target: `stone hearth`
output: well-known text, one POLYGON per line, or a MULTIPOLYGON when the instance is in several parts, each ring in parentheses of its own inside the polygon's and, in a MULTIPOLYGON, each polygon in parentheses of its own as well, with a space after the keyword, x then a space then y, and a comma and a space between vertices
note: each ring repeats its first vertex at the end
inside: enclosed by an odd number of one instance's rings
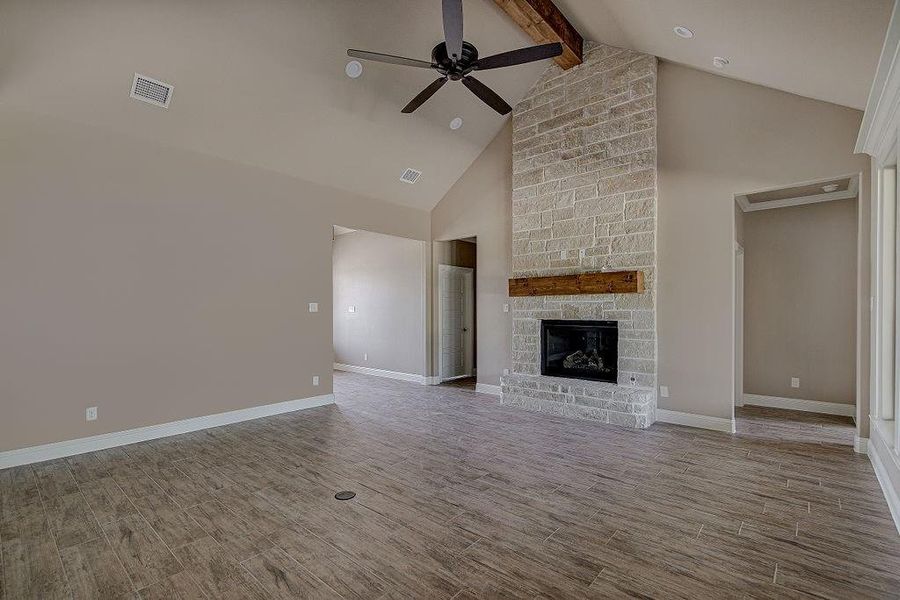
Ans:
POLYGON ((513 374, 502 378, 502 403, 510 406, 562 416, 591 420, 631 427, 645 428, 650 425, 655 417, 656 398, 653 390, 578 379, 513 374))
POLYGON ((633 427, 647 427, 655 420, 657 368, 655 290, 656 248, 656 57, 600 44, 587 43, 583 64, 566 71, 552 64, 513 113, 512 277, 573 274, 609 270, 638 269, 644 272, 646 291, 641 294, 609 294, 513 298, 512 374, 502 377, 502 403, 515 407, 633 427), (610 320, 618 321, 618 384, 543 376, 540 372, 540 323, 541 319, 610 320))

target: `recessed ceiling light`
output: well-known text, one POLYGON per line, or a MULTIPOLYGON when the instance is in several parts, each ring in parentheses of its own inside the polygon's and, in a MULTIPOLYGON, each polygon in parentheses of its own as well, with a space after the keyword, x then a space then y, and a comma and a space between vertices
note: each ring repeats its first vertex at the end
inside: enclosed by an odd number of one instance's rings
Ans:
POLYGON ((460 117, 456 117, 451 120, 449 125, 451 130, 457 130, 461 128, 463 124, 463 119, 460 117))
POLYGON ((721 69, 731 63, 727 58, 717 56, 713 58, 713 66, 719 69, 721 69))
POLYGON ((362 73, 363 69, 362 65, 359 61, 353 60, 348 62, 345 68, 345 72, 347 76, 354 79, 360 77, 362 73))
POLYGON ((829 184, 822 187, 822 188, 824 192, 829 193, 836 191, 839 187, 837 184, 829 184))
POLYGON ((678 36, 685 39, 690 39, 694 37, 694 33, 686 27, 682 26, 677 26, 673 28, 674 33, 678 36))

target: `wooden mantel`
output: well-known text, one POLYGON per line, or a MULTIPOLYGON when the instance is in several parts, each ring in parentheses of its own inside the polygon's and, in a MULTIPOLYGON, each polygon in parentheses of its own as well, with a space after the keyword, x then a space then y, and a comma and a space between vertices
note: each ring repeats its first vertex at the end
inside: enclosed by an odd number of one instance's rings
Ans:
POLYGON ((509 279, 509 296, 513 297, 618 293, 641 293, 645 292, 644 283, 644 275, 642 271, 620 271, 616 272, 602 272, 555 276, 533 277, 509 279))

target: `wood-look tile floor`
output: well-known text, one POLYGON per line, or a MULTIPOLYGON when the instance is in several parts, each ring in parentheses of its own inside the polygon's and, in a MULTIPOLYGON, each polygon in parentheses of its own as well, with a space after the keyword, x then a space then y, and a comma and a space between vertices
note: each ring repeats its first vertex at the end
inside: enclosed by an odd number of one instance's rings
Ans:
POLYGON ((738 434, 774 440, 833 444, 853 446, 856 430, 854 422, 851 417, 746 405, 741 407, 735 407, 736 429, 738 434))
POLYGON ((335 373, 337 404, 0 472, 0 539, 3 598, 340 598, 351 599, 438 598, 464 600, 480 598, 896 598, 900 593, 900 541, 868 460, 845 446, 723 434, 660 424, 639 432, 504 408, 492 397, 441 386, 429 387, 353 374, 335 373), (354 500, 340 503, 332 496, 343 488, 358 492, 354 500))

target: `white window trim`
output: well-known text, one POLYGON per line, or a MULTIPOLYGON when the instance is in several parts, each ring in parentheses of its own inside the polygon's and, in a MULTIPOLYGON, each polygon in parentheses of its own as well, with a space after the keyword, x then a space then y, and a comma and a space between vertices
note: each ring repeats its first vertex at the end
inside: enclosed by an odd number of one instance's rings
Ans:
POLYGON ((870 410, 871 426, 877 429, 894 453, 900 456, 900 429, 894 426, 896 417, 900 415, 900 350, 900 335, 900 254, 900 170, 898 166, 898 155, 897 136, 895 131, 894 142, 886 152, 874 161, 874 186, 872 218, 873 224, 873 244, 872 279, 875 285, 870 324, 872 339, 871 405, 870 410), (885 202, 884 171, 889 168, 895 172, 895 227, 894 244, 891 249, 894 259, 892 272, 895 295, 893 310, 894 324, 894 335, 888 338, 884 329, 885 293, 886 250, 884 236, 885 202), (894 354, 892 364, 893 369, 891 403, 893 408, 890 420, 884 418, 885 374, 883 370, 885 364, 888 339, 894 347, 890 351, 894 354))

